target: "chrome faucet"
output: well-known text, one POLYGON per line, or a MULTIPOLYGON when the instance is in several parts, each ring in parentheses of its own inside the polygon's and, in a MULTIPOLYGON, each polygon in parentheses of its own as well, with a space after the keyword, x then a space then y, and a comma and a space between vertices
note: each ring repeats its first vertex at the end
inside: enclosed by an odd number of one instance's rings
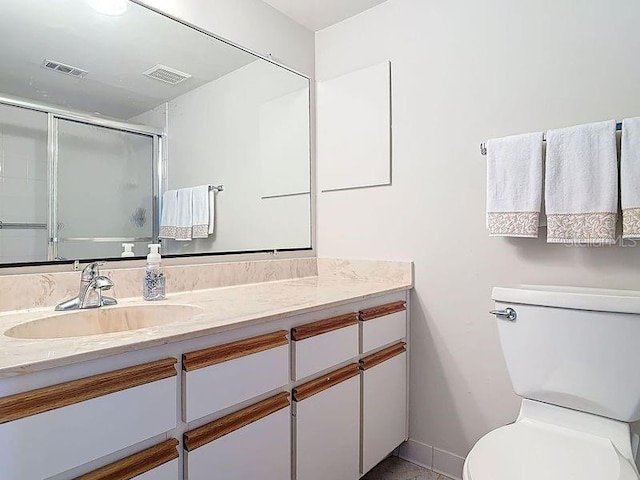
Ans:
POLYGON ((85 267, 82 272, 79 292, 78 296, 67 300, 59 304, 55 308, 56 311, 63 311, 79 309, 97 308, 103 306, 115 305, 117 302, 114 298, 103 296, 102 292, 108 290, 115 285, 108 277, 100 275, 99 270, 99 266, 104 265, 105 262, 92 262, 85 267))

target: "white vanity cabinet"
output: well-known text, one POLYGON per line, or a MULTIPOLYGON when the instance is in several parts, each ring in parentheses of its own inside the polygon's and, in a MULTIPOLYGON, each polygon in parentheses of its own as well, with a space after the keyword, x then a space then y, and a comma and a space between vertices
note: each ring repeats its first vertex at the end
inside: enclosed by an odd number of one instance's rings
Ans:
POLYGON ((0 380, 0 448, 0 480, 74 479, 91 480, 246 480, 356 480, 407 439, 407 342, 406 292, 397 292, 317 311, 313 311, 176 342, 0 380))
POLYGON ((241 480, 249 479, 272 480, 285 480, 291 477, 291 419, 289 394, 285 392, 240 410, 197 428, 184 434, 186 454, 185 479, 190 480, 241 480))
POLYGON ((358 364, 351 364, 297 387, 293 391, 295 419, 294 436, 296 444, 296 480, 321 480, 334 479, 355 480, 359 478, 360 418, 360 370, 358 364))
POLYGON ((362 473, 367 472, 407 439, 407 355, 404 342, 401 342, 360 360, 360 366, 363 371, 362 376, 362 473))
POLYGON ((168 431, 176 427, 177 393, 175 357, 156 361, 0 398, 0 465, 2 479, 42 480, 168 431))
POLYGON ((286 329, 275 332, 236 341, 183 354, 182 359, 184 373, 183 378, 184 389, 183 416, 186 423, 232 406, 289 384, 289 342, 286 329))

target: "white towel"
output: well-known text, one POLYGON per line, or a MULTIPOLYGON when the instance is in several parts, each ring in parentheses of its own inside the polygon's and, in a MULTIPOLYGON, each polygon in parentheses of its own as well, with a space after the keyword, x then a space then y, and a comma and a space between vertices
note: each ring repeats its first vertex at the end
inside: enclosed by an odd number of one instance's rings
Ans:
POLYGON ((213 189, 209 189, 209 221, 208 234, 210 235, 214 233, 215 223, 215 192, 213 189))
POLYGON ((162 209, 161 220, 159 230, 159 237, 164 238, 175 239, 177 227, 177 190, 168 190, 163 194, 162 201, 162 209))
POLYGON ((487 226, 490 236, 522 237, 537 238, 542 196, 542 146, 543 136, 542 132, 538 132, 488 140, 487 148, 487 226))
POLYGON ((177 226, 175 240, 182 241, 192 240, 193 226, 193 219, 192 188, 180 188, 177 193, 177 226))
POLYGON ((210 185, 202 185, 192 188, 193 216, 193 238, 207 238, 209 234, 210 222, 210 185))
POLYGON ((615 231, 618 203, 618 181, 615 120, 596 123, 549 131, 547 137, 545 196, 547 219, 547 242, 552 243, 566 243, 609 244, 615 243, 615 231))
POLYGON ((621 160, 620 168, 621 196, 623 223, 623 238, 634 239, 640 239, 640 117, 623 120, 622 125, 621 160))

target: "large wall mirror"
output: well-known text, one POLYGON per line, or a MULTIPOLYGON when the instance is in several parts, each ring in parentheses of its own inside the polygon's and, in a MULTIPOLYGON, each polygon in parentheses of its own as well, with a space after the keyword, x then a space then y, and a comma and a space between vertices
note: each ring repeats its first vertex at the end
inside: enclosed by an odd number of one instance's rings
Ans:
POLYGON ((147 245, 161 239, 163 255, 210 254, 310 249, 312 235, 309 130, 309 78, 133 2, 101 0, 8 0, 0 2, 0 236, 0 265, 120 258, 124 244, 132 244, 135 256, 147 255, 147 245))

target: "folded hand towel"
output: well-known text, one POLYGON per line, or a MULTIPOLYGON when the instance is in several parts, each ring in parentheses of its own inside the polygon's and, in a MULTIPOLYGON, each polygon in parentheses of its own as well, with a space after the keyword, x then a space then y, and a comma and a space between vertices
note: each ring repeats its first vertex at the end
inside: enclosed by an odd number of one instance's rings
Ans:
POLYGON ((488 140, 487 146, 487 227, 491 236, 525 237, 536 238, 538 234, 542 192, 542 149, 543 133, 539 132, 488 140))
POLYGON ((210 210, 210 185, 202 185, 192 188, 193 216, 193 238, 207 238, 209 234, 210 210))
POLYGON ((595 243, 610 244, 615 243, 615 232, 618 196, 618 181, 616 139, 616 121, 602 122, 549 131, 547 137, 545 195, 548 235, 546 240, 550 243, 595 243))
POLYGON ((162 197, 162 209, 161 220, 159 230, 159 237, 164 238, 175 239, 177 227, 177 190, 167 190, 162 197))
POLYGON ((622 130, 620 178, 621 184, 621 198, 623 221, 623 238, 640 239, 640 117, 623 120, 622 130))
POLYGON ((193 220, 192 188, 183 188, 177 190, 177 230, 175 240, 184 241, 192 240, 193 220))

